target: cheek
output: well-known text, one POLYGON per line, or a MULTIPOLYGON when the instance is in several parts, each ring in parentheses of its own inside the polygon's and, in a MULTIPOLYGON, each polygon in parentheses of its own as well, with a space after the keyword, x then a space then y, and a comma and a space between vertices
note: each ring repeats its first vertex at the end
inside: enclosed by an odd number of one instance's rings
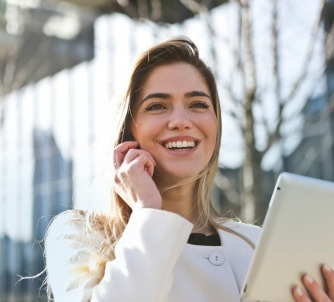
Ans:
POLYGON ((142 147, 149 146, 154 140, 155 135, 156 137, 156 127, 155 127, 149 123, 141 123, 139 122, 137 123, 131 127, 131 131, 135 140, 137 140, 142 147))
POLYGON ((217 140, 218 128, 216 119, 210 119, 210 121, 207 121, 206 126, 207 124, 206 130, 208 142, 208 149, 210 150, 211 156, 214 151, 216 146, 217 140))
POLYGON ((165 122, 163 118, 162 119, 160 115, 155 115, 157 116, 138 116, 131 124, 131 130, 133 134, 138 136, 139 137, 144 138, 149 137, 151 138, 159 132, 163 126, 165 122))
POLYGON ((210 140, 216 141, 217 137, 218 128, 217 121, 217 120, 214 115, 214 117, 207 118, 207 119, 203 121, 203 125, 204 125, 207 136, 210 140))

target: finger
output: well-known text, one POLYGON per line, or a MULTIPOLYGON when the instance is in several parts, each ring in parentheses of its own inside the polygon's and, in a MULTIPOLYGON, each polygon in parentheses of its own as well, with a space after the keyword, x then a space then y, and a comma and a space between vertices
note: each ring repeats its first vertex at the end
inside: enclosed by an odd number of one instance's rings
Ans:
POLYGON ((334 271, 326 264, 322 266, 322 273, 325 279, 328 290, 328 295, 331 301, 334 301, 334 271))
POLYGON ((145 155, 146 157, 150 159, 154 166, 156 163, 151 154, 148 152, 144 150, 138 149, 130 149, 126 154, 123 160, 124 163, 129 163, 133 161, 133 160, 141 155, 145 155))
POLYGON ((154 168, 155 164, 150 157, 146 156, 148 155, 144 153, 142 153, 134 159, 131 163, 131 165, 137 165, 141 166, 143 170, 144 170, 152 177, 154 172, 154 168))
POLYGON ((292 290, 293 298, 294 296, 295 301, 300 302, 311 302, 311 301, 306 292, 298 286, 295 286, 292 290))
POLYGON ((145 166, 144 168, 148 173, 152 178, 153 176, 155 163, 152 162, 152 160, 148 160, 145 162, 145 166))
POLYGON ((128 141, 120 144, 113 150, 113 164, 116 169, 120 167, 124 160, 124 158, 129 150, 137 147, 139 143, 136 141, 128 141))
POLYGON ((311 296, 313 299, 313 300, 317 301, 326 302, 326 301, 330 302, 329 298, 326 294, 324 290, 314 279, 311 275, 307 274, 305 275, 304 275, 302 279, 303 283, 311 296))

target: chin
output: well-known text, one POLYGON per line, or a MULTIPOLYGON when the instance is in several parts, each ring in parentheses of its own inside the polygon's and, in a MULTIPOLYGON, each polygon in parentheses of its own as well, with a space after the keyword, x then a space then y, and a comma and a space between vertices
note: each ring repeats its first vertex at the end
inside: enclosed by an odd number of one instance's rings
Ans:
POLYGON ((173 183, 185 180, 188 178, 196 177, 201 171, 201 169, 197 169, 193 167, 187 169, 185 168, 180 169, 180 167, 177 168, 179 169, 170 169, 157 168, 155 173, 156 179, 160 179, 164 182, 173 182, 173 183))

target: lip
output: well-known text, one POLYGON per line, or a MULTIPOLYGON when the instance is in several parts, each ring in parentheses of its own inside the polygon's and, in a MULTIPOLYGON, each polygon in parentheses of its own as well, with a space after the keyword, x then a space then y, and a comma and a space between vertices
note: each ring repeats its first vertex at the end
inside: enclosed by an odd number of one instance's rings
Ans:
POLYGON ((162 146, 166 146, 164 145, 169 142, 184 141, 194 141, 195 143, 195 148, 198 145, 200 140, 190 136, 176 136, 172 137, 165 139, 159 142, 162 146))
POLYGON ((174 136, 160 141, 160 144, 163 148, 169 154, 173 156, 179 156, 183 157, 185 156, 189 156, 194 153, 197 149, 200 142, 200 140, 190 136, 174 136), (165 147, 165 144, 169 142, 175 142, 178 141, 193 141, 195 142, 195 146, 193 148, 179 149, 169 149, 165 147))

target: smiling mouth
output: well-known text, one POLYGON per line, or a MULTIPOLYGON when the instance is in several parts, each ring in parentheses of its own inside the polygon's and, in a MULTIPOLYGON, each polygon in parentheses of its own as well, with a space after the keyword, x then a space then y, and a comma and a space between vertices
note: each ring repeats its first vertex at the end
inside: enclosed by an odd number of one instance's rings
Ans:
POLYGON ((182 149, 191 149, 195 147, 198 143, 199 142, 191 141, 174 141, 172 142, 168 142, 162 145, 165 147, 165 148, 173 150, 182 149))

